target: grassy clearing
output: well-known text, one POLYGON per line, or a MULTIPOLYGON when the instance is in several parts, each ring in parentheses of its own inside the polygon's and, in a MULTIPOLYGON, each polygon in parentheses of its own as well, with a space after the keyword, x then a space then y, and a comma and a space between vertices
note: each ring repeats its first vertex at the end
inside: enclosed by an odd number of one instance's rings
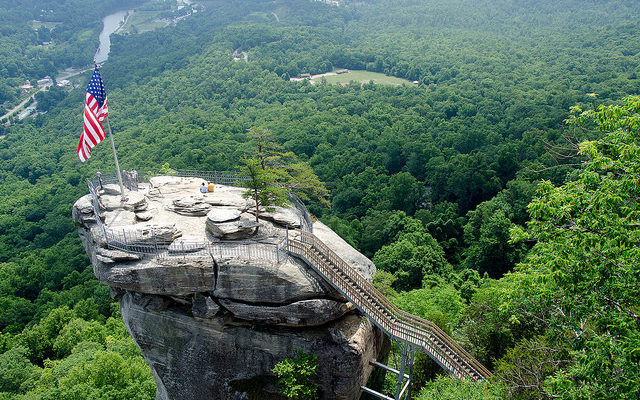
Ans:
POLYGON ((62 23, 60 22, 47 22, 35 20, 32 20, 31 23, 32 28, 37 29, 41 27, 45 27, 49 29, 53 29, 54 28, 58 25, 62 23))
POLYGON ((125 24, 117 30, 118 33, 140 33, 158 28, 162 28, 168 25, 168 22, 158 20, 158 16, 164 11, 135 11, 133 14, 128 16, 125 24))
POLYGON ((338 75, 326 75, 312 79, 312 83, 321 82, 323 78, 326 79, 327 83, 345 85, 352 81, 367 83, 371 81, 377 84, 384 84, 398 86, 404 84, 412 84, 412 82, 408 80, 400 78, 385 75, 381 73, 372 72, 361 70, 350 70, 349 73, 338 75))

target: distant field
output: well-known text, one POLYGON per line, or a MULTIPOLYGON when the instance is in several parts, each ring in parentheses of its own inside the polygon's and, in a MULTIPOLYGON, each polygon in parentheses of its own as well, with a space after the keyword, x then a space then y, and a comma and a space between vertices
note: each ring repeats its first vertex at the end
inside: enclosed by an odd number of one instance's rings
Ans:
POLYGON ((385 74, 360 70, 350 70, 349 73, 338 75, 326 75, 314 77, 311 82, 321 82, 323 78, 326 79, 327 83, 334 84, 347 84, 351 81, 366 83, 372 81, 377 84, 385 84, 398 86, 404 84, 412 84, 412 82, 408 80, 400 78, 385 75, 385 74))
POLYGON ((126 23, 122 27, 118 29, 118 33, 140 33, 167 26, 168 22, 158 21, 157 18, 163 11, 136 11, 126 19, 126 23), (134 31, 132 27, 136 27, 134 31))
POLYGON ((58 22, 46 22, 34 20, 32 20, 31 23, 32 28, 36 29, 41 27, 45 27, 49 29, 53 29, 54 28, 58 25, 62 23, 58 22))

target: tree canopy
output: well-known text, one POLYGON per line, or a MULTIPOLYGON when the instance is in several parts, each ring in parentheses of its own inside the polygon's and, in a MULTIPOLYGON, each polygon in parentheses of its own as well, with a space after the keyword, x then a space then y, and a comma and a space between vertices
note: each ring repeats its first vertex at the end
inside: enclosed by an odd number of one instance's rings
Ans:
MULTIPOLYGON (((470 393, 478 397, 637 398, 638 333, 637 272, 638 102, 639 81, 640 4, 623 0, 587 1, 387 0, 345 1, 337 8, 320 2, 240 0, 231 2, 206 2, 205 8, 173 26, 137 34, 113 35, 111 53, 102 70, 110 105, 110 118, 123 168, 145 170, 175 169, 237 170, 246 159, 263 172, 262 161, 288 175, 267 176, 267 181, 288 181, 291 191, 307 187, 321 190, 306 201, 311 212, 379 265, 376 281, 396 304, 436 322, 495 372, 499 382, 475 387, 441 378, 425 386, 424 398, 470 393), (396 86, 354 82, 343 85, 288 81, 303 73, 325 73, 337 68, 384 73, 419 83, 396 86), (273 148, 258 150, 247 131, 254 126, 271 133, 273 148), (248 62, 232 60, 237 48, 248 53, 248 62)), ((82 125, 83 83, 78 90, 55 90, 36 96, 43 114, 0 127, 0 382, 1 398, 153 398, 153 383, 140 354, 129 340, 106 288, 97 282, 69 215, 73 202, 86 193, 85 177, 113 169, 109 146, 97 145, 88 163, 80 164, 74 152, 82 125)), ((77 0, 0 1, 0 107, 8 108, 20 98, 19 85, 67 67, 91 63, 103 16, 119 7, 136 7, 140 2, 77 0)), ((436 369, 422 363, 422 380, 434 378, 436 369)))

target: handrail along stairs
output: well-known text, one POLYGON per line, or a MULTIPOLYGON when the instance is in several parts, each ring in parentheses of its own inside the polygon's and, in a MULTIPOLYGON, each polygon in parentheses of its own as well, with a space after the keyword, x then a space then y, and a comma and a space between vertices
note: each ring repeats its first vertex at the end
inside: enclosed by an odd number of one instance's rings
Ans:
MULTIPOLYGON (((155 243, 148 245, 131 245, 127 243, 125 231, 122 237, 103 225, 100 216, 100 205, 98 197, 98 186, 115 182, 115 176, 98 176, 91 180, 87 180, 97 223, 109 247, 138 254, 161 256, 170 254, 182 256, 201 255, 201 250, 210 252, 216 249, 221 253, 254 256, 279 260, 282 251, 301 258, 341 293, 375 324, 390 336, 422 348, 442 367, 459 378, 469 378, 475 381, 488 378, 492 374, 435 324, 399 309, 353 268, 312 233, 312 222, 305 206, 295 195, 291 194, 289 200, 300 210, 303 217, 300 222, 302 230, 294 230, 284 244, 284 249, 279 245, 274 245, 276 252, 250 250, 247 246, 244 251, 238 250, 239 245, 222 242, 218 243, 182 243, 182 249, 168 250, 169 243, 155 243), (235 251, 230 248, 223 250, 229 246, 235 246, 235 251)), ((162 172, 158 174, 203 178, 214 183, 240 187, 246 178, 236 172, 200 171, 171 171, 170 173, 162 172)), ((130 190, 137 190, 137 185, 129 180, 127 186, 130 190)))
POLYGON ((446 370, 460 378, 469 378, 475 381, 488 378, 491 374, 488 370, 454 341, 434 323, 400 310, 383 295, 370 283, 312 233, 297 230, 287 244, 287 251, 303 259, 385 332, 395 338, 423 348, 434 360, 446 370))

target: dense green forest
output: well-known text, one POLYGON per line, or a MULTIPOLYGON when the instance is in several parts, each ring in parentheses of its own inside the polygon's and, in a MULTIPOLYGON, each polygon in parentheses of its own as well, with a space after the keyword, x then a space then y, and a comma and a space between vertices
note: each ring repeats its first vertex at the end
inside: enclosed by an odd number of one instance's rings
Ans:
MULTIPOLYGON (((331 192, 331 207, 311 202, 310 211, 374 261, 379 271, 374 282, 400 307, 437 323, 494 372, 495 380, 476 385, 447 378, 424 354, 417 359, 415 398, 592 398, 631 399, 639 397, 640 327, 638 291, 638 172, 639 99, 623 100, 640 90, 640 5, 630 1, 422 0, 346 2, 340 8, 303 0, 204 2, 204 10, 174 26, 140 34, 112 37, 112 51, 102 71, 109 98, 110 118, 123 168, 153 171, 167 163, 175 169, 236 170, 250 147, 249 127, 270 128, 276 141, 310 165, 331 192), (394 86, 353 83, 345 86, 288 81, 301 73, 323 73, 335 68, 364 69, 417 81, 415 85, 394 86), (249 62, 232 60, 233 49, 247 50, 249 62)), ((83 89, 56 96, 47 113, 0 130, 0 230, 0 399, 153 399, 155 388, 151 374, 123 326, 108 289, 96 281, 70 217, 71 205, 86 192, 85 177, 113 168, 109 145, 97 145, 89 162, 81 164, 74 153, 82 126, 83 89)), ((42 14, 50 2, 33 0, 29 7, 10 1, 0 1, 0 103, 8 80, 49 74, 57 68, 91 63, 102 16, 124 3, 86 0, 55 2, 56 14, 42 14), (26 23, 32 20, 62 22, 49 32, 58 51, 36 58, 26 50, 48 40, 26 23)))
POLYGON ((46 76, 54 77, 57 71, 64 68, 90 65, 98 44, 98 35, 102 28, 101 19, 110 12, 139 4, 142 0, 106 0, 102 1, 74 0, 55 1, 51 0, 28 0, 24 1, 2 0, 0 4, 0 106, 6 101, 10 103, 18 98, 20 94, 18 87, 28 79, 33 83, 46 76))

